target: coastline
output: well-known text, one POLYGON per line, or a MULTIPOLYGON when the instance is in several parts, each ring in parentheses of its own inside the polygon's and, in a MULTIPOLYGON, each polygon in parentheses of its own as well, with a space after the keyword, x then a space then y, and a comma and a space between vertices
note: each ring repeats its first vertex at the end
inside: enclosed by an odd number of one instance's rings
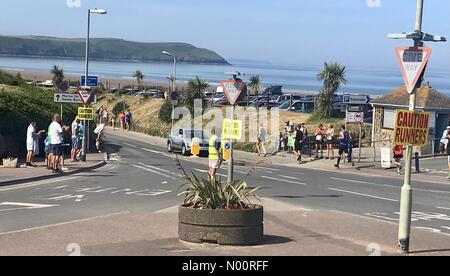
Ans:
MULTIPOLYGON (((52 75, 49 73, 34 71, 30 71, 19 69, 7 68, 9 69, 3 69, 4 72, 14 75, 20 74, 23 79, 28 80, 34 80, 38 82, 42 82, 52 79, 52 75)), ((133 85, 137 86, 137 82, 135 78, 131 77, 123 77, 101 76, 99 78, 99 82, 105 85, 108 84, 112 88, 116 88, 125 86, 129 85, 133 85)), ((168 81, 163 81, 147 79, 146 81, 144 78, 144 85, 149 86, 160 86, 165 88, 169 88, 172 84, 168 81)), ((74 81, 79 81, 80 75, 78 74, 70 74, 65 73, 65 80, 74 81)), ((177 81, 177 88, 183 87, 182 88, 188 87, 186 82, 177 81)), ((217 86, 210 84, 210 90, 216 88, 217 86)))

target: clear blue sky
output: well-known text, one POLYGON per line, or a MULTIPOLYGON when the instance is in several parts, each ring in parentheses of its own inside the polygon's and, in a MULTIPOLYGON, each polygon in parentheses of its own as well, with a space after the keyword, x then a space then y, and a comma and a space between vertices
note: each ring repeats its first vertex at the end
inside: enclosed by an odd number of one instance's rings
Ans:
MULTIPOLYGON (((81 8, 69 8, 66 0, 1 0, 0 35, 41 35, 71 37, 85 37, 86 9, 96 7, 108 9, 108 16, 94 16, 92 35, 96 37, 110 37, 149 42, 187 42, 197 46, 211 49, 228 59, 233 58, 268 61, 275 63, 295 64, 309 66, 320 66, 324 60, 334 60, 349 66, 388 67, 397 66, 393 52, 394 46, 403 44, 410 45, 411 41, 390 41, 385 38, 388 33, 408 31, 412 31, 414 25, 416 0, 379 0, 381 7, 369 8, 366 0, 201 0, 81 0, 81 8)), ((450 0, 425 0, 424 31, 445 36, 450 39, 450 0)), ((450 43, 441 44, 433 43, 434 52, 430 66, 450 72, 450 43)))

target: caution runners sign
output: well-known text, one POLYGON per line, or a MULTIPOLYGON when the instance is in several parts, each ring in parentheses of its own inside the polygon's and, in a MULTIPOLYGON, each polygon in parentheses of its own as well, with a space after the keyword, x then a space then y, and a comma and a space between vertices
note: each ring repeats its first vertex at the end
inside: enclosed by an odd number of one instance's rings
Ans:
POLYGON ((430 121, 430 113, 426 112, 420 112, 404 110, 396 110, 396 117, 393 144, 397 145, 412 146, 420 146, 422 147, 426 145, 428 141, 430 121))

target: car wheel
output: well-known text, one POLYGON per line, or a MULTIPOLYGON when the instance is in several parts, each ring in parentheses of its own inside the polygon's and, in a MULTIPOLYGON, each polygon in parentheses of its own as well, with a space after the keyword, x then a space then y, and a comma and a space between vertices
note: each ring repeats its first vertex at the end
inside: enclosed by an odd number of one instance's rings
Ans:
POLYGON ((183 145, 182 148, 182 152, 181 152, 183 156, 188 156, 189 154, 185 145, 183 145))
POLYGON ((171 153, 173 152, 172 146, 171 142, 168 142, 167 147, 168 152, 171 153))

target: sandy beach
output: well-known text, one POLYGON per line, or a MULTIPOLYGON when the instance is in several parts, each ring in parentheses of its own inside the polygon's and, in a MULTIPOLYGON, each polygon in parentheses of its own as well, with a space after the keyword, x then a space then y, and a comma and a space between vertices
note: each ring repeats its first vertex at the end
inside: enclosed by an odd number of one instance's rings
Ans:
MULTIPOLYGON (((2 70, 8 73, 14 75, 20 74, 25 80, 41 82, 52 79, 52 75, 49 73, 29 71, 17 70, 12 70, 2 70)), ((131 85, 137 86, 137 81, 132 77, 121 78, 104 76, 106 77, 101 77, 99 81, 107 87, 112 88, 119 88, 124 86, 131 85)), ((171 85, 170 81, 165 82, 154 80, 149 79, 145 80, 144 78, 144 85, 153 87, 155 86, 162 87, 167 90, 171 85)), ((80 76, 72 74, 65 74, 65 80, 74 81, 79 81, 80 76)), ((187 86, 187 83, 178 81, 177 86, 178 88, 187 86)), ((217 88, 211 85, 209 90, 217 88)))

